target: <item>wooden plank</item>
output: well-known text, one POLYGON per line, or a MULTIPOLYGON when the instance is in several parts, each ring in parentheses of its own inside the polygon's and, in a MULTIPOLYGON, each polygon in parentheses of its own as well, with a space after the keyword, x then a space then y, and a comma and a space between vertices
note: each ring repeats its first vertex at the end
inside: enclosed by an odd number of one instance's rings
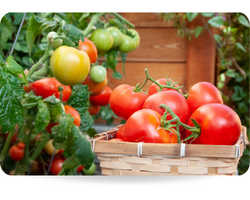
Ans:
POLYGON ((191 174, 195 175, 195 174, 199 175, 197 174, 206 174, 208 173, 208 169, 207 168, 199 167, 178 167, 178 173, 183 174, 191 174))
MULTIPOLYGON (((165 78, 166 76, 177 82, 179 82, 179 85, 184 85, 183 90, 184 92, 186 89, 186 64, 184 63, 147 63, 143 62, 145 63, 126 63, 125 66, 125 76, 121 79, 115 79, 112 75, 112 70, 108 68, 108 80, 109 80, 108 84, 112 90, 113 89, 114 89, 118 86, 125 83, 134 86, 138 83, 142 84, 144 82, 145 76, 145 68, 147 68, 149 72, 150 76, 156 80, 160 78, 165 78)), ((151 81, 148 81, 144 87, 144 89, 147 93, 152 83, 151 81)), ((119 71, 122 75, 122 64, 118 63, 117 67, 117 71, 119 71)))
POLYGON ((173 27, 173 22, 164 22, 162 16, 161 19, 159 13, 156 13, 148 12, 146 13, 118 13, 120 14, 126 19, 130 22, 135 25, 135 28, 143 28, 147 27, 150 28, 167 27, 173 27))
MULTIPOLYGON (((216 49, 216 45, 214 40, 211 36, 207 30, 203 34, 196 38, 193 37, 190 41, 187 41, 187 88, 188 88, 198 82, 202 81, 206 81, 215 84, 216 80, 215 79, 215 65, 216 49)), ((204 24, 201 17, 197 16, 192 22, 188 23, 188 27, 191 29, 196 27, 199 26, 204 26, 204 24)))

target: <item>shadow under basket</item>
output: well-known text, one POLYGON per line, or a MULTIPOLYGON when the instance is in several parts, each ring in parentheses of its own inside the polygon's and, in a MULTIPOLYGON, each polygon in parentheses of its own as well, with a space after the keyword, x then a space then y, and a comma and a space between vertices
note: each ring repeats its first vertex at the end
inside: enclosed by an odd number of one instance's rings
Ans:
POLYGON ((249 143, 246 133, 246 127, 242 126, 242 131, 239 139, 235 145, 209 145, 187 144, 145 143, 111 141, 107 141, 116 137, 116 131, 123 125, 120 125, 106 132, 101 133, 91 140, 92 150, 96 153, 97 157, 100 161, 100 165, 103 175, 126 175, 124 176, 133 175, 235 175, 237 171, 237 167, 244 150, 249 143))

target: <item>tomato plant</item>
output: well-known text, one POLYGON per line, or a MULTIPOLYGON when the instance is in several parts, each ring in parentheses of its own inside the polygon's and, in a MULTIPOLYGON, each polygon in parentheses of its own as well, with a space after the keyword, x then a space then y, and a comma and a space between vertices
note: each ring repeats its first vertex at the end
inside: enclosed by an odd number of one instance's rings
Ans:
POLYGON ((88 55, 90 59, 91 64, 92 63, 95 63, 98 57, 98 54, 97 49, 94 43, 88 39, 86 38, 84 38, 84 42, 81 40, 79 40, 79 47, 78 49, 82 51, 85 51, 88 55))
POLYGON ((79 84, 83 82, 86 78, 89 72, 90 68, 90 61, 89 57, 87 53, 83 51, 80 51, 72 47, 64 46, 59 46, 53 53, 50 60, 50 64, 52 72, 56 79, 61 83, 65 85, 69 85, 71 86, 79 84))
POLYGON ((96 96, 90 96, 90 101, 92 105, 99 106, 104 106, 108 104, 109 102, 110 97, 112 92, 112 89, 108 86, 106 86, 105 90, 100 94, 96 96))
POLYGON ((19 161, 23 158, 24 154, 24 152, 25 144, 23 143, 18 143, 18 145, 16 146, 12 146, 9 150, 9 154, 11 158, 15 161, 19 161))
POLYGON ((89 75, 92 81, 93 80, 95 82, 100 83, 104 81, 107 75, 106 67, 105 69, 104 67, 100 65, 96 65, 92 67, 91 67, 89 75))
POLYGON ((83 172, 83 174, 88 175, 94 175, 96 170, 96 166, 95 163, 92 163, 89 169, 85 169, 84 167, 83 172))
POLYGON ((195 84, 191 87, 191 88, 188 95, 187 102, 189 106, 189 107, 192 114, 196 109, 205 104, 210 103, 219 103, 223 104, 222 96, 221 95, 219 91, 213 84, 206 82, 199 82, 195 84))
POLYGON ((115 88, 111 94, 110 99, 110 106, 113 111, 117 116, 122 118, 122 119, 126 120, 135 112, 141 109, 142 109, 143 105, 145 101, 148 97, 148 95, 142 92, 134 92, 133 87, 126 84, 122 84, 115 88))
POLYGON ((97 48, 98 51, 106 51, 110 50, 113 45, 113 40, 112 35, 106 30, 102 29, 98 29, 94 31, 91 35, 90 40, 94 43, 97 48))
POLYGON ((74 123, 76 126, 80 126, 81 119, 80 115, 77 111, 77 110, 72 107, 68 105, 65 105, 65 113, 70 114, 71 114, 71 115, 74 119, 74 123))
POLYGON ((62 170, 62 166, 64 162, 65 161, 61 158, 56 158, 58 159, 54 159, 51 164, 50 170, 49 170, 52 175, 58 175, 61 170, 62 170))
POLYGON ((44 78, 39 80, 38 80, 33 83, 32 84, 32 89, 34 93, 38 96, 42 96, 43 100, 44 99, 54 94, 56 98, 60 98, 61 92, 62 94, 62 98, 64 102, 67 102, 70 97, 71 93, 71 87, 69 86, 62 85, 57 79, 53 78, 44 78), (62 87, 62 92, 59 91, 59 87, 62 87))
MULTIPOLYGON (((241 122, 239 117, 235 111, 229 107, 225 105, 218 103, 211 103, 200 106, 197 110, 195 110, 192 114, 188 120, 187 123, 188 126, 194 126, 191 120, 192 119, 196 120, 200 126, 200 133, 193 138, 188 140, 188 143, 192 142, 192 144, 200 144, 223 145, 234 145, 239 138, 241 131, 241 122)), ((185 130, 183 137, 184 139, 191 135, 191 131, 185 130)))
POLYGON ((90 96, 95 96, 101 94, 105 89, 107 85, 107 76, 104 81, 100 83, 95 82, 89 77, 91 76, 87 76, 87 77, 83 83, 81 84, 86 85, 88 85, 89 89, 89 92, 91 92, 90 96))
POLYGON ((123 41, 123 35, 122 33, 118 28, 114 27, 110 27, 106 29, 111 35, 113 39, 113 43, 112 47, 115 48, 113 47, 118 47, 123 41))
POLYGON ((166 130, 162 127, 161 126, 161 118, 162 116, 157 112, 153 110, 147 109, 141 109, 143 110, 139 110, 130 116, 125 125, 124 130, 124 140, 130 142, 135 142, 156 143, 177 143, 177 135, 171 132, 166 130))

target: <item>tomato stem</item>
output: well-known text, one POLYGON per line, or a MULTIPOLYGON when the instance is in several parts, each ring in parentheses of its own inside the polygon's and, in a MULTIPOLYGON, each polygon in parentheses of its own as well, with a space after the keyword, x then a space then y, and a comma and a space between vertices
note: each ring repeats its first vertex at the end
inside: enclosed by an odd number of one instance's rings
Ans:
POLYGON ((70 43, 71 48, 72 47, 75 47, 75 43, 70 40, 67 38, 63 36, 58 36, 52 39, 55 41, 57 39, 62 39, 64 41, 68 41, 66 42, 70 43))
POLYGON ((7 152, 9 148, 10 142, 13 135, 16 130, 15 127, 9 134, 6 141, 5 142, 3 149, 0 156, 0 160, 1 164, 2 162, 5 158, 7 152))
POLYGON ((86 37, 94 30, 94 26, 95 24, 104 13, 97 13, 99 14, 95 14, 94 17, 93 15, 90 22, 84 31, 83 30, 84 37, 86 37))
POLYGON ((32 103, 22 104, 23 107, 34 107, 38 105, 38 102, 34 102, 36 103, 32 103))
POLYGON ((123 17, 119 14, 117 13, 110 13, 122 21, 130 27, 130 28, 134 28, 134 25, 128 21, 123 17))

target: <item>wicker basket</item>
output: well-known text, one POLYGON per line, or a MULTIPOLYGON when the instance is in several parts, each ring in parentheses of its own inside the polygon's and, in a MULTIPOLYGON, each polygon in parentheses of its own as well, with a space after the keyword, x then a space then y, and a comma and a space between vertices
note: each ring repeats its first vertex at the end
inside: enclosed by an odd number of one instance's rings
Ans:
POLYGON ((242 132, 239 139, 235 145, 207 145, 185 144, 173 144, 151 143, 120 142, 116 141, 111 142, 106 140, 108 140, 115 137, 117 131, 121 125, 117 126, 117 127, 106 132, 101 133, 91 140, 92 149, 96 154, 101 166, 103 175, 235 175, 237 171, 237 167, 244 150, 249 143, 246 133, 246 127, 242 127, 242 132))

